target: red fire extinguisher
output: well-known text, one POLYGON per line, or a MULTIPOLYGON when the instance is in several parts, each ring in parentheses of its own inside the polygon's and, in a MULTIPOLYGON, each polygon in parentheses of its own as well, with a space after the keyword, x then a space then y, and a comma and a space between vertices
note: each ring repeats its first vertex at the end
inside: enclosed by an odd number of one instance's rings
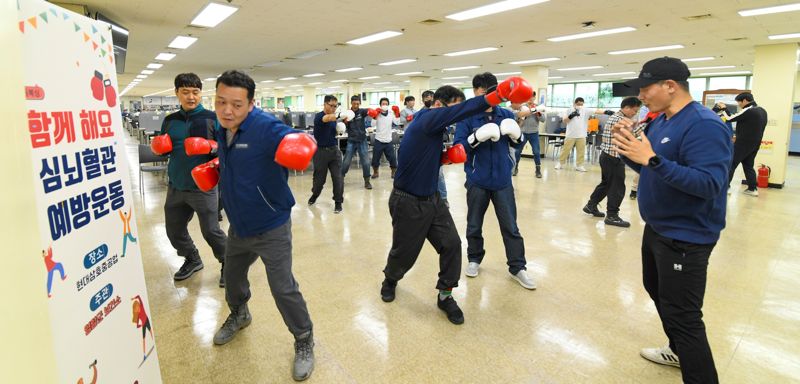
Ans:
POLYGON ((757 177, 757 184, 759 188, 767 188, 769 184, 769 179, 771 172, 771 167, 761 164, 757 172, 758 176, 757 177))

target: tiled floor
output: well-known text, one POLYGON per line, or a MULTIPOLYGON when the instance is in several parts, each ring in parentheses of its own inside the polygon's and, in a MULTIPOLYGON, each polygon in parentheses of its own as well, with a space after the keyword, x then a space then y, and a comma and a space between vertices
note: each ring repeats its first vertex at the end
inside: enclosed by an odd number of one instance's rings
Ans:
MULTIPOLYGON (((599 178, 599 166, 591 165, 587 174, 568 170, 554 171, 552 159, 543 160, 544 179, 534 179, 532 159, 524 159, 515 182, 520 229, 525 239, 529 271, 540 285, 536 291, 525 290, 508 276, 497 222, 490 208, 484 228, 487 255, 478 278, 463 277, 454 294, 465 313, 466 324, 454 327, 435 306, 437 257, 430 245, 426 245, 415 268, 399 284, 396 301, 387 305, 378 297, 383 267, 392 238, 387 203, 391 185, 387 167, 371 191, 364 190, 357 170, 346 178, 344 213, 334 216, 330 184, 314 207, 305 206, 311 188, 311 174, 292 176, 289 181, 298 202, 293 211, 294 269, 315 325, 317 365, 311 383, 678 383, 680 370, 651 364, 637 355, 640 347, 661 346, 665 341, 656 312, 641 283, 640 245, 643 226, 634 200, 624 200, 621 215, 633 223, 630 229, 610 227, 580 211, 599 178)), ((759 198, 744 196, 736 185, 729 201, 728 225, 711 257, 704 318, 722 383, 783 383, 800 381, 800 304, 797 283, 800 272, 800 206, 799 201, 800 159, 790 157, 787 187, 782 190, 762 190, 759 198)), ((145 195, 136 199, 139 237, 164 383, 291 383, 292 337, 284 325, 268 291, 263 265, 257 262, 251 269, 253 323, 225 347, 212 346, 212 336, 228 313, 222 289, 217 288, 218 266, 194 221, 189 226, 207 267, 185 282, 173 282, 172 275, 182 263, 166 239, 163 222, 164 180, 151 174, 145 175, 145 195)), ((466 255, 464 173, 459 165, 446 168, 451 210, 462 237, 466 255)), ((127 139, 132 181, 138 180, 134 139, 127 139)))

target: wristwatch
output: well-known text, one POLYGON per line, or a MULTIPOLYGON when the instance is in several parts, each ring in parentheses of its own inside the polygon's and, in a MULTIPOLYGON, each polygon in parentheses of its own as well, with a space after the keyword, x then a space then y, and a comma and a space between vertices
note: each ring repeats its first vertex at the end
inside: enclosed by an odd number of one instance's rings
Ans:
POLYGON ((661 162, 661 158, 657 155, 653 155, 648 161, 647 166, 650 167, 654 167, 658 166, 661 162))

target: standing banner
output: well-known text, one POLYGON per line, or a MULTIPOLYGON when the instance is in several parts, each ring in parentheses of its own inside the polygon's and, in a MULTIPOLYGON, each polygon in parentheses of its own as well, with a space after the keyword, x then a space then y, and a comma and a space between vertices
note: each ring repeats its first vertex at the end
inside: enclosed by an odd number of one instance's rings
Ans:
POLYGON ((138 232, 125 150, 110 26, 40 0, 18 0, 18 30, 22 35, 26 110, 20 112, 26 114, 35 182, 32 187, 37 203, 36 214, 40 227, 41 254, 16 256, 41 258, 41 295, 47 295, 59 383, 160 383, 161 379, 138 240, 138 232))

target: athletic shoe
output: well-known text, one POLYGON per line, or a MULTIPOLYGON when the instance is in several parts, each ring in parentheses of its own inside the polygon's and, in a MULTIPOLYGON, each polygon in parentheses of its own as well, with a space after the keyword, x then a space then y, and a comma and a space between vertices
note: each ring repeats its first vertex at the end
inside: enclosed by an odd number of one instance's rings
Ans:
POLYGON ((294 346, 295 348, 295 356, 292 375, 295 381, 303 381, 309 378, 313 371, 315 360, 313 349, 314 345, 313 336, 313 331, 308 331, 296 338, 294 346))
POLYGON ((385 279, 382 283, 381 292, 381 297, 382 301, 387 302, 392 302, 395 298, 395 293, 397 282, 390 281, 389 279, 385 279))
POLYGON ((542 175, 541 171, 540 166, 536 166, 535 177, 538 178, 542 178, 542 175))
POLYGON ((640 355, 644 358, 650 361, 658 364, 667 365, 680 368, 680 364, 678 356, 672 351, 668 345, 661 348, 645 348, 640 350, 640 355))
POLYGON ((743 191, 743 194, 750 196, 757 197, 759 196, 758 190, 756 189, 753 190, 747 189, 743 191))
POLYGON ((630 227, 630 223, 622 219, 617 215, 609 215, 605 218, 604 223, 607 225, 609 225, 621 227, 625 228, 630 227))
POLYGON ((309 198, 308 203, 309 207, 310 206, 314 205, 318 196, 314 195, 313 195, 309 198))
POLYGON ((186 257, 184 263, 174 275, 174 280, 179 281, 185 280, 192 276, 196 272, 201 271, 204 267, 202 260, 201 260, 198 255, 194 256, 186 257))
POLYGON ((240 330, 248 326, 252 322, 252 317, 248 309, 247 304, 242 304, 236 308, 232 308, 231 312, 221 327, 214 336, 213 341, 215 345, 222 345, 227 343, 232 340, 236 333, 240 330))
POLYGON ((437 305, 440 309, 446 313, 449 321, 454 324, 463 324, 464 320, 463 313, 452 296, 448 296, 443 300, 437 299, 437 305))
POLYGON ((630 199, 635 200, 637 199, 637 191, 635 190, 631 190, 629 197, 630 199))
POLYGON ((579 166, 575 168, 576 171, 581 172, 587 172, 587 171, 583 166, 579 166))
POLYGON ((517 274, 511 275, 513 279, 517 281, 520 285, 527 289, 532 290, 536 289, 536 283, 532 278, 527 275, 526 270, 520 270, 517 274))
POLYGON ((597 207, 597 205, 590 205, 588 202, 583 208, 582 210, 587 214, 589 214, 595 217, 605 217, 605 214, 599 211, 597 207))
POLYGON ((471 277, 477 277, 479 273, 479 268, 480 264, 476 262, 469 262, 465 272, 466 276, 471 277))
POLYGON ((342 211, 342 203, 337 203, 339 202, 335 203, 334 213, 337 214, 341 213, 342 211))
POLYGON ((559 161, 558 164, 557 162, 554 168, 556 170, 558 170, 562 169, 562 165, 559 161))

